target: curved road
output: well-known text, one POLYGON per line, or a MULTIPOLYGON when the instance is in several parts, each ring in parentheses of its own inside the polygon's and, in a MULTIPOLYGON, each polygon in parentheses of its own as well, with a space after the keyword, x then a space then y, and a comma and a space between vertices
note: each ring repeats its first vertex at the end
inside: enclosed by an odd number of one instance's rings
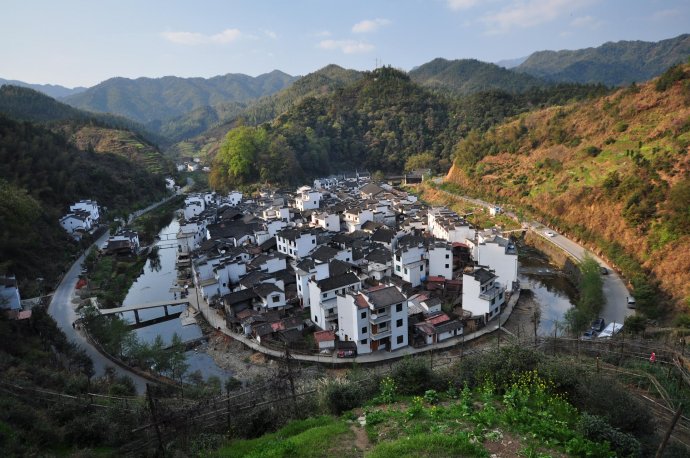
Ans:
MULTIPOLYGON (((579 261, 583 259, 586 253, 595 259, 600 265, 608 270, 608 275, 603 276, 603 293, 606 299, 606 303, 602 311, 602 316, 607 324, 612 322, 623 323, 626 317, 635 314, 634 309, 627 308, 627 298, 631 295, 624 282, 614 269, 603 260, 580 245, 553 230, 548 228, 537 222, 531 222, 525 225, 528 229, 543 237, 579 261), (553 238, 546 235, 547 230, 553 233, 553 238)), ((489 208, 495 205, 479 199, 463 196, 439 189, 441 191, 451 196, 465 200, 473 204, 489 208)), ((514 214, 508 213, 508 215, 516 218, 514 214)))
MULTIPOLYGON (((49 313, 54 319, 70 341, 81 347, 92 360, 96 376, 103 375, 106 367, 112 367, 119 376, 125 375, 132 379, 138 393, 143 394, 146 389, 147 380, 140 376, 114 363, 98 351, 86 338, 83 334, 74 329, 72 325, 78 317, 72 302, 81 268, 85 255, 81 255, 66 273, 53 295, 48 309, 49 313)), ((107 232, 94 243, 99 246, 107 240, 109 233, 107 232)))

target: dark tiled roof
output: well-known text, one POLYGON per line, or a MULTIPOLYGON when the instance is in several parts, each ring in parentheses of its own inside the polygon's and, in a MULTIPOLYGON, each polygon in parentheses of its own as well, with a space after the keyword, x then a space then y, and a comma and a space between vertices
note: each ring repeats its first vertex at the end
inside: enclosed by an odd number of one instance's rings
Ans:
POLYGON ((347 273, 335 276, 331 276, 321 280, 317 281, 318 286, 322 292, 329 291, 340 288, 350 285, 359 283, 360 281, 358 277, 352 272, 347 272, 347 273))
POLYGON ((484 268, 480 268, 476 270, 475 270, 473 274, 472 274, 475 279, 475 280, 479 281, 480 285, 488 282, 494 278, 496 278, 496 275, 484 268))
POLYGON ((334 258, 338 254, 338 250, 324 245, 317 248, 310 256, 312 259, 317 260, 323 262, 328 262, 334 258))
POLYGON ((374 290, 370 290, 367 294, 370 302, 375 306, 386 306, 402 302, 406 300, 405 296, 394 286, 390 286, 383 288, 374 290))

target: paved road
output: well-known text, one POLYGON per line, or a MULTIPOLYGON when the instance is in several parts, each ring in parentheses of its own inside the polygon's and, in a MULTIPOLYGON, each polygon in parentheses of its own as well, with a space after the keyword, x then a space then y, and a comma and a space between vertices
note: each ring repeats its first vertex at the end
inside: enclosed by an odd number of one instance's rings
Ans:
MULTIPOLYGON (((54 293, 48 308, 49 313, 66 335, 69 340, 79 345, 92 360, 96 376, 103 375, 106 367, 113 367, 117 375, 126 375, 132 379, 139 394, 143 394, 146 389, 147 380, 132 372, 117 365, 103 355, 87 340, 83 334, 73 328, 72 324, 78 317, 72 302, 74 296, 76 284, 81 270, 81 265, 84 259, 84 254, 71 266, 54 293)), ((106 241, 109 233, 107 232, 95 242, 99 246, 106 241)))
POLYGON ((611 322, 622 323, 626 317, 634 314, 634 310, 627 307, 627 299, 630 294, 624 282, 611 266, 603 260, 580 245, 555 231, 535 222, 529 223, 529 229, 546 239, 573 257, 578 260, 582 260, 586 252, 597 261, 599 265, 606 268, 609 273, 602 276, 603 280, 603 293, 606 299, 606 303, 602 312, 602 316, 605 320, 607 324, 611 322), (549 237, 545 233, 547 230, 556 235, 549 237))
MULTIPOLYGON (((602 311, 602 316, 605 320, 607 324, 611 322, 622 323, 626 317, 634 314, 634 310, 627 307, 627 298, 631 295, 622 279, 613 269, 613 268, 600 258, 590 252, 589 253, 600 265, 608 270, 609 274, 604 276, 603 293, 606 299, 606 303, 602 311)), ((536 222, 532 222, 528 224, 528 228, 551 242, 578 260, 582 260, 587 250, 582 246, 560 234, 536 222), (544 234, 548 229, 556 235, 553 237, 549 237, 544 234)), ((448 195, 465 200, 474 204, 488 208, 494 205, 482 200, 451 193, 441 190, 448 195)), ((508 215, 514 217, 513 213, 508 215)))

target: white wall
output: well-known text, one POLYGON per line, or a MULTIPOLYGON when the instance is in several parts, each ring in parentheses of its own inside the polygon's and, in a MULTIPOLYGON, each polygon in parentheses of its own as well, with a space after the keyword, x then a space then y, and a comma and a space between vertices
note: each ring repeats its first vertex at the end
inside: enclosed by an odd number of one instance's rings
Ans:
POLYGON ((429 276, 442 276, 447 279, 452 279, 452 268, 453 264, 452 251, 450 247, 441 247, 431 246, 428 251, 429 265, 429 276))

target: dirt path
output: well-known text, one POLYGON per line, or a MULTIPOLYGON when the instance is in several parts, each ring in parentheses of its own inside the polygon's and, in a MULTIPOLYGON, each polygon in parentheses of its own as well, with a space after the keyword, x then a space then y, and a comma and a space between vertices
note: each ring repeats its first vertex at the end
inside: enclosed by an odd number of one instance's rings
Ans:
POLYGON ((360 425, 353 424, 350 428, 355 435, 355 440, 354 444, 357 449, 363 452, 368 451, 371 447, 371 443, 366 432, 363 427, 359 426, 360 425))

